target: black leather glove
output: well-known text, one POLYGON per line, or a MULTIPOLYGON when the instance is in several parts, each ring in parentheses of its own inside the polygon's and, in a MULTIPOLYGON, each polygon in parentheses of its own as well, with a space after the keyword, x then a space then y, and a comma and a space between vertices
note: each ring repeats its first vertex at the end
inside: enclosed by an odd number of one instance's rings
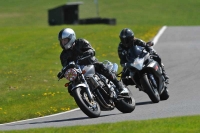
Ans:
POLYGON ((151 54, 155 53, 154 52, 154 49, 153 51, 152 47, 145 47, 146 51, 150 53, 151 54))
POLYGON ((57 75, 58 78, 61 79, 64 77, 64 73, 62 76, 62 72, 59 72, 57 75))
POLYGON ((146 43, 146 47, 150 47, 154 45, 154 42, 150 41, 146 43))

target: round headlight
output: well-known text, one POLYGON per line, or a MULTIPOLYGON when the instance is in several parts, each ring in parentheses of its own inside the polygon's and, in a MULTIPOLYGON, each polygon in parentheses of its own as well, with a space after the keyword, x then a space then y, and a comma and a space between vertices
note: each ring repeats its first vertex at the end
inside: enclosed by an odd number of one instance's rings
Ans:
POLYGON ((70 81, 72 81, 76 79, 77 77, 77 73, 75 69, 71 68, 72 69, 68 69, 65 73, 66 74, 64 74, 66 79, 70 81))

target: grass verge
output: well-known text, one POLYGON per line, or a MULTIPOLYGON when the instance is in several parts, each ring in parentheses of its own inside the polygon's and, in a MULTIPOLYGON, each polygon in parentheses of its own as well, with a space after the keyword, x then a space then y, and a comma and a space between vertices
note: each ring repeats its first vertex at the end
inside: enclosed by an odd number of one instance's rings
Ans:
MULTIPOLYGON (((71 133, 103 133, 107 132, 112 133, 159 133, 199 133, 200 131, 200 125, 199 123, 200 115, 196 115, 194 116, 190 116, 178 117, 170 118, 154 119, 150 120, 132 121, 128 121, 113 123, 108 123, 91 125, 83 126, 77 126, 54 128, 53 127, 49 128, 34 129, 10 131, 4 131, 7 133, 27 133, 25 132, 32 133, 66 133, 64 132, 71 133)), ((3 132, 0 131, 0 133, 5 133, 3 132)))

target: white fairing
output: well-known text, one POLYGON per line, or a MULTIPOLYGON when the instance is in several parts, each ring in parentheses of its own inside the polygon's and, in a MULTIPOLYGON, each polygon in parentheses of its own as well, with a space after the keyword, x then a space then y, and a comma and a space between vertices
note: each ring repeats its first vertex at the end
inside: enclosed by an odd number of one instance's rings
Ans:
POLYGON ((136 58, 132 64, 130 65, 133 67, 134 67, 139 70, 142 70, 144 61, 144 58, 136 58))
POLYGON ((118 69, 118 65, 115 63, 111 63, 110 61, 106 60, 104 61, 103 62, 104 67, 105 67, 110 71, 115 72, 113 73, 117 73, 118 69))
POLYGON ((153 62, 149 64, 148 67, 153 67, 156 63, 157 62, 153 62))
POLYGON ((112 71, 115 73, 117 73, 118 69, 118 65, 115 63, 113 63, 113 66, 112 71))

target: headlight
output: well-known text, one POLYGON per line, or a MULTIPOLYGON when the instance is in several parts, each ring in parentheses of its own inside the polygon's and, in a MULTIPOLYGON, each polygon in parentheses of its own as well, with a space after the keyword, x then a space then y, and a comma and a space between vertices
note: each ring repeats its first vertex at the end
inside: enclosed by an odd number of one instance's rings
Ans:
POLYGON ((75 69, 71 68, 72 69, 68 69, 65 73, 64 75, 67 80, 72 81, 76 79, 77 77, 77 73, 75 69))
POLYGON ((144 61, 144 58, 140 59, 141 58, 136 58, 133 63, 133 67, 134 67, 139 70, 142 70, 143 65, 144 61))

